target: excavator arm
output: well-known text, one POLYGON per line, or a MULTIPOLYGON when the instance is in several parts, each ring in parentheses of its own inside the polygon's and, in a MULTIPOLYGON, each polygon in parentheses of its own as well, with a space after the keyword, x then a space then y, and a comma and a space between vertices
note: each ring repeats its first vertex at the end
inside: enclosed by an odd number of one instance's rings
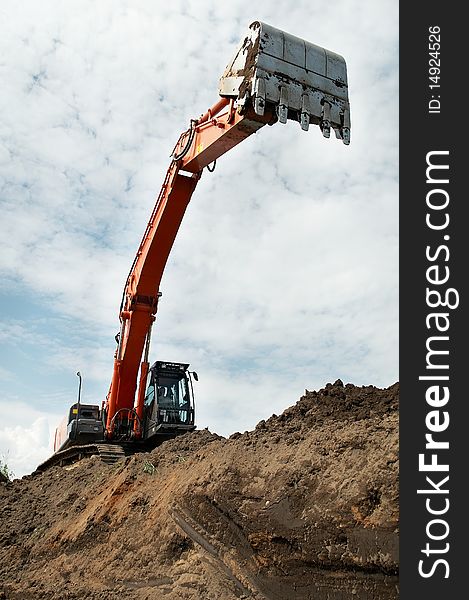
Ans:
POLYGON ((203 170, 225 153, 265 125, 294 120, 299 122, 303 130, 308 130, 310 124, 319 125, 325 137, 330 137, 331 128, 346 145, 350 142, 350 118, 345 60, 340 56, 260 22, 253 22, 220 80, 219 89, 220 99, 201 117, 191 121, 190 126, 180 137, 173 151, 172 160, 127 280, 120 309, 120 330, 110 389, 103 407, 105 417, 105 435, 109 440, 115 438, 123 422, 136 439, 141 438, 146 380, 149 368, 148 356, 151 331, 158 305, 160 283, 167 260, 186 209, 203 170), (136 399, 137 381, 140 370, 140 378, 136 399))

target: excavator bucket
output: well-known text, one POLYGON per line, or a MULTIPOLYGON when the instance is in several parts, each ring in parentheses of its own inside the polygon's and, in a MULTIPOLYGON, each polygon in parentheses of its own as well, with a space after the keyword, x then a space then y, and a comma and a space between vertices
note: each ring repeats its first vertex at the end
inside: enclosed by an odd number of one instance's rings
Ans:
POLYGON ((342 56, 293 36, 257 20, 251 24, 233 59, 228 65, 219 82, 219 92, 221 97, 237 99, 238 110, 242 111, 248 103, 252 103, 255 113, 262 117, 269 109, 274 109, 279 122, 284 123, 289 119, 299 121, 302 129, 307 131, 310 124, 320 125, 324 137, 330 137, 331 127, 337 138, 342 140, 344 144, 350 144, 350 109, 349 105, 346 64, 342 56))

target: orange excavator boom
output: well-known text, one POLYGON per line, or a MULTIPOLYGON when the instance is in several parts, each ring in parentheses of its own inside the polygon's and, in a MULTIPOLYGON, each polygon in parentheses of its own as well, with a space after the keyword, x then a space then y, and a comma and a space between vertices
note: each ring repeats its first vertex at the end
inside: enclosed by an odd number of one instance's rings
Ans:
MULTIPOLYGON (((261 22, 252 23, 219 82, 219 100, 198 119, 191 120, 189 128, 182 133, 174 148, 170 165, 125 284, 119 313, 120 329, 110 389, 102 406, 82 404, 80 400, 71 407, 61 426, 56 431, 54 455, 43 467, 58 461, 70 460, 75 456, 73 447, 80 446, 80 452, 95 452, 98 443, 106 441, 141 441, 140 447, 156 444, 156 439, 166 439, 195 428, 191 372, 188 364, 158 361, 150 368, 148 360, 152 327, 158 307, 163 272, 187 207, 203 171, 229 150, 267 124, 297 121, 305 132, 311 125, 318 125, 324 137, 329 137, 332 130, 345 145, 350 143, 350 117, 346 64, 341 56, 261 22)), ((123 449, 116 446, 113 450, 118 453, 123 449)))
POLYGON ((350 119, 346 67, 344 59, 336 54, 257 21, 252 24, 220 80, 219 91, 221 98, 198 119, 191 120, 190 127, 180 137, 173 151, 171 163, 127 280, 120 309, 120 330, 110 389, 103 407, 105 417, 105 436, 112 440, 122 419, 132 422, 133 437, 141 438, 151 331, 158 305, 160 283, 167 260, 186 209, 204 168, 266 124, 297 120, 303 130, 308 130, 310 124, 319 125, 325 137, 329 137, 331 129, 347 145, 350 141, 350 119), (140 380, 136 399, 137 379, 140 370, 140 380))

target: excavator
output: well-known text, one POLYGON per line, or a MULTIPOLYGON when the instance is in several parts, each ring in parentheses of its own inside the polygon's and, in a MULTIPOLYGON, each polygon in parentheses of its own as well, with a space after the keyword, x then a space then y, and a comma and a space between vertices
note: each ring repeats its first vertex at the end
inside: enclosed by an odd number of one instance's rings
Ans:
POLYGON ((218 158, 264 126, 294 120, 306 132, 311 125, 317 125, 326 139, 332 133, 347 146, 350 142, 350 112, 346 64, 344 59, 339 55, 259 21, 251 24, 219 81, 219 100, 197 119, 192 119, 188 128, 180 136, 173 150, 168 170, 125 284, 119 311, 120 330, 116 337, 117 347, 109 391, 101 406, 77 402, 73 404, 55 433, 54 454, 37 469, 42 470, 52 465, 73 462, 87 455, 98 455, 106 462, 113 462, 124 455, 156 447, 163 441, 195 429, 195 415, 193 381, 199 379, 186 363, 157 361, 150 368, 149 355, 151 335, 160 296, 160 284, 166 263, 189 202, 205 167, 212 172, 218 158))

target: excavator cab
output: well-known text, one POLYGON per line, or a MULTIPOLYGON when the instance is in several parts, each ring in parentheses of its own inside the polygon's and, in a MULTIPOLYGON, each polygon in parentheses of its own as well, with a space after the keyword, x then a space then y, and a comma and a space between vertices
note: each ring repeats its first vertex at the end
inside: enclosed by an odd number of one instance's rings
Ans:
POLYGON ((143 441, 149 440, 155 436, 172 437, 176 434, 195 429, 194 420, 194 399, 191 375, 188 369, 190 364, 158 361, 150 368, 147 383, 147 387, 144 404, 143 435, 143 441))

